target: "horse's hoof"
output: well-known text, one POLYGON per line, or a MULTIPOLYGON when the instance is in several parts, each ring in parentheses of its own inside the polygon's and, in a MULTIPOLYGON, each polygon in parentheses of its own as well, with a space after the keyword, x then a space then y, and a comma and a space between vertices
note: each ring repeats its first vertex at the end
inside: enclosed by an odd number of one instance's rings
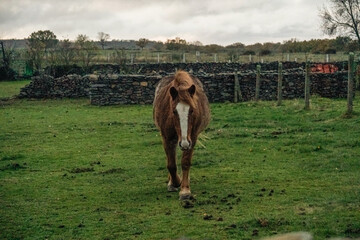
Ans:
POLYGON ((168 185, 167 188, 168 192, 177 192, 178 190, 178 188, 177 188, 172 185, 168 185))
POLYGON ((181 201, 181 204, 183 208, 193 208, 194 206, 194 201, 188 200, 185 200, 181 201))
POLYGON ((179 200, 183 201, 186 200, 193 200, 194 199, 192 195, 190 194, 192 193, 186 193, 184 194, 180 194, 179 196, 179 200))

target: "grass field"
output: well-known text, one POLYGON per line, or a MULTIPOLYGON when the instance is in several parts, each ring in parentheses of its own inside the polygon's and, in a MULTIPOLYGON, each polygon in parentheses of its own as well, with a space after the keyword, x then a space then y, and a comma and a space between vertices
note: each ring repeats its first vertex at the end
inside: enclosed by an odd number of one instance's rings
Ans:
POLYGON ((90 105, 88 100, 12 100, 0 103, 0 239, 175 239, 183 237, 194 239, 257 239, 265 236, 293 231, 309 231, 318 239, 341 236, 360 237, 360 115, 360 102, 357 97, 354 103, 355 115, 351 118, 342 118, 346 108, 346 101, 312 98, 310 111, 303 111, 303 100, 284 101, 284 106, 276 107, 275 102, 212 104, 212 121, 205 133, 210 138, 202 142, 207 148, 197 146, 191 170, 192 190, 196 200, 187 204, 178 200, 178 194, 166 192, 167 171, 160 137, 152 122, 152 106, 121 106, 99 107, 90 105))
POLYGON ((30 80, 23 80, 21 81, 9 81, 1 82, 0 80, 0 98, 12 97, 13 96, 19 94, 20 88, 24 87, 25 85, 30 83, 30 80))

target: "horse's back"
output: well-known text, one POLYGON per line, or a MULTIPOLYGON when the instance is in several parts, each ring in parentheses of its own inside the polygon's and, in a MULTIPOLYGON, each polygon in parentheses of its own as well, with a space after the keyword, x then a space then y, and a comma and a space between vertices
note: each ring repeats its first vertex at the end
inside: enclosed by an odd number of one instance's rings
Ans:
POLYGON ((200 111, 202 117, 201 118, 202 121, 200 126, 199 127, 199 132, 203 131, 209 123, 211 117, 209 104, 207 96, 206 96, 204 88, 202 83, 197 77, 193 76, 191 76, 197 89, 197 105, 200 111))
POLYGON ((155 96, 153 104, 155 108, 156 100, 157 102, 158 98, 159 94, 165 95, 167 93, 163 91, 165 87, 169 85, 174 79, 174 77, 170 76, 166 77, 164 77, 157 83, 155 91, 155 96))
POLYGON ((168 91, 170 87, 169 86, 171 82, 172 82, 174 78, 170 76, 161 79, 158 83, 155 90, 155 95, 153 103, 153 119, 156 126, 160 129, 161 127, 161 118, 164 118, 167 114, 168 109, 169 111, 169 100, 167 94, 168 91))

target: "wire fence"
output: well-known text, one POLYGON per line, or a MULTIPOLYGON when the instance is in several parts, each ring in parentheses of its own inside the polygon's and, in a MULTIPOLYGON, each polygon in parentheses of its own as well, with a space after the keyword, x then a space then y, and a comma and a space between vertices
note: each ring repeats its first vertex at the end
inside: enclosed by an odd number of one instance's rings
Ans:
MULTIPOLYGON (((89 56, 86 62, 74 53, 73 57, 67 62, 65 64, 60 55, 55 52, 55 53, 44 55, 42 67, 44 68, 51 65, 71 65, 75 64, 81 66, 99 64, 133 64, 146 63, 150 64, 171 63, 185 63, 208 62, 226 62, 249 63, 253 62, 262 63, 291 61, 296 62, 305 62, 306 60, 312 62, 333 62, 348 61, 348 53, 340 52, 336 54, 287 53, 274 53, 262 56, 260 55, 243 55, 239 53, 229 52, 225 52, 209 53, 197 51, 193 52, 177 51, 123 50, 93 50, 89 56)), ((11 65, 12 69, 16 72, 19 77, 23 77, 32 76, 34 69, 31 63, 27 60, 26 51, 23 50, 16 53, 11 65)), ((356 54, 355 60, 359 60, 359 54, 356 54)))

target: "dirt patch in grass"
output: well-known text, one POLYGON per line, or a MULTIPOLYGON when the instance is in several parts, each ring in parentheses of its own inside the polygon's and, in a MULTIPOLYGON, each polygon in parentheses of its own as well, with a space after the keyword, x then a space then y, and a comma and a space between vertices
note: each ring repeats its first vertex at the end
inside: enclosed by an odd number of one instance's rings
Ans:
POLYGON ((102 174, 112 174, 119 173, 123 173, 125 170, 121 168, 113 168, 105 171, 99 172, 102 174))
POLYGON ((6 155, 2 157, 1 157, 0 161, 4 161, 15 160, 24 158, 24 156, 20 154, 15 154, 17 155, 6 155))
POLYGON ((85 168, 75 168, 69 171, 71 173, 76 173, 74 174, 78 173, 93 172, 95 171, 94 168, 89 168, 83 167, 85 168))
POLYGON ((11 163, 1 168, 0 169, 1 171, 10 170, 17 170, 27 168, 23 166, 18 163, 11 163))

